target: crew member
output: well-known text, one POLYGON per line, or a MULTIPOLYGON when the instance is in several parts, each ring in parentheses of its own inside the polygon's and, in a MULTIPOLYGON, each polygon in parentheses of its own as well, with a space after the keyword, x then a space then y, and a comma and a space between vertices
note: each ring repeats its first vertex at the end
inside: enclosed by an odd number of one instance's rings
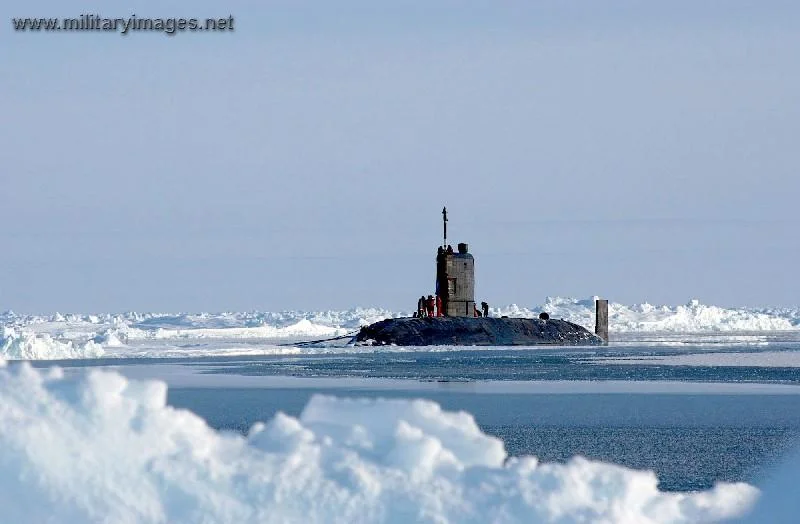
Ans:
POLYGON ((426 310, 426 300, 424 295, 422 295, 418 301, 417 309, 418 315, 419 318, 426 316, 425 314, 426 310))
POLYGON ((427 316, 430 317, 434 317, 435 313, 435 300, 433 296, 434 295, 429 295, 426 302, 426 308, 427 316))
POLYGON ((487 302, 484 301, 480 303, 483 311, 483 315, 484 317, 488 317, 489 315, 489 307, 487 302))
POLYGON ((481 313, 473 303, 474 313, 474 317, 481 317, 481 313))
POLYGON ((444 316, 444 312, 442 310, 442 301, 440 295, 436 294, 436 317, 440 317, 444 316))

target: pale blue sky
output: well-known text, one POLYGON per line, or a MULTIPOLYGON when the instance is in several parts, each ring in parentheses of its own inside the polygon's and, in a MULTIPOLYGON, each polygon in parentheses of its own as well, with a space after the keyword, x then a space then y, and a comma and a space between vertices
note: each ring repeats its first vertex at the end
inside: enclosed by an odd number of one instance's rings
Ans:
POLYGON ((721 305, 800 305, 798 215, 800 152, 800 3, 785 1, 438 2, 409 0, 384 5, 374 1, 240 2, 135 2, 133 6, 67 1, 4 2, 0 47, 0 308, 22 312, 143 310, 158 311, 316 309, 374 305, 410 310, 419 294, 432 292, 442 204, 450 209, 450 238, 468 241, 476 258, 477 298, 494 304, 539 304, 547 295, 602 296, 621 302, 683 303, 692 298, 721 305), (10 17, 77 16, 87 11, 105 16, 235 16, 236 32, 228 34, 29 34, 12 32, 10 17))

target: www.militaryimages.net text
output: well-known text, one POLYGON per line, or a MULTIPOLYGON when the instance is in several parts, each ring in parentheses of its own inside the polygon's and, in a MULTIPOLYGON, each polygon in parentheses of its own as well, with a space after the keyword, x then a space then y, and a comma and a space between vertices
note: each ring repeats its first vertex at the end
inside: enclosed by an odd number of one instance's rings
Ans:
POLYGON ((171 36, 181 32, 231 32, 235 30, 235 20, 233 14, 223 17, 201 18, 192 17, 188 18, 176 17, 159 18, 147 17, 141 17, 134 14, 126 17, 106 17, 96 14, 82 14, 76 17, 52 18, 40 17, 16 17, 11 19, 14 30, 18 32, 104 32, 121 34, 126 36, 134 32, 160 32, 171 36))

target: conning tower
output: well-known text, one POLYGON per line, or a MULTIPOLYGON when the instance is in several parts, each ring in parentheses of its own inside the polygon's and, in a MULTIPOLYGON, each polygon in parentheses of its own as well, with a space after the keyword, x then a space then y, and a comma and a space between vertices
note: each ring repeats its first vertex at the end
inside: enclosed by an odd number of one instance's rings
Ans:
POLYGON ((456 253, 447 243, 447 210, 443 208, 444 243, 437 250, 437 266, 436 289, 437 294, 441 300, 444 316, 451 317, 473 317, 475 312, 474 285, 474 258, 468 251, 468 244, 459 242, 456 253))

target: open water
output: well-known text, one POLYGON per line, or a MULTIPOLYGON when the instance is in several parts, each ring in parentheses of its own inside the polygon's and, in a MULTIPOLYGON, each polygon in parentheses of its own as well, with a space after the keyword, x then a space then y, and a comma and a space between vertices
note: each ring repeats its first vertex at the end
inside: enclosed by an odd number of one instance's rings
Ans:
POLYGON ((577 454, 634 468, 654 470, 658 474, 661 489, 685 491, 710 488, 715 481, 745 481, 757 483, 787 451, 800 444, 800 397, 795 395, 571 394, 495 394, 426 392, 360 389, 356 391, 296 388, 261 389, 257 388, 172 388, 169 393, 169 403, 190 409, 206 418, 213 427, 245 432, 256 421, 269 419, 277 410, 297 416, 312 394, 321 393, 343 396, 407 398, 425 397, 436 401, 449 410, 465 410, 472 413, 483 430, 504 440, 508 452, 513 455, 534 455, 545 461, 564 461, 577 454))
MULTIPOLYGON (((423 398, 433 399, 449 410, 464 410, 472 413, 483 430, 502 439, 511 455, 534 455, 545 461, 563 461, 577 455, 657 472, 662 490, 706 490, 718 481, 743 481, 758 484, 788 451, 800 445, 800 368, 763 365, 713 365, 709 365, 609 364, 608 358, 662 357, 713 352, 725 356, 728 363, 739 355, 768 351, 786 357, 800 356, 800 344, 793 342, 750 347, 739 344, 689 347, 655 347, 651 345, 599 348, 476 349, 431 351, 398 350, 352 353, 166 360, 155 363, 153 359, 112 359, 124 375, 142 365, 146 376, 160 377, 159 369, 179 368, 191 375, 192 380, 171 381, 168 400, 173 406, 190 409, 205 418, 211 426, 245 433, 253 423, 271 418, 278 410, 297 416, 311 395, 321 393, 341 396, 423 398), (497 390, 496 385, 562 384, 557 393, 521 387, 497 390), (666 390, 619 389, 619 384, 637 385, 645 382, 675 386, 666 390), (286 387, 283 383, 261 379, 298 377, 301 383, 286 387), (767 384, 774 389, 758 390, 758 384, 767 384), (604 390, 613 382, 617 387, 604 390)), ((110 364, 109 360, 63 362, 68 368, 110 364)))

